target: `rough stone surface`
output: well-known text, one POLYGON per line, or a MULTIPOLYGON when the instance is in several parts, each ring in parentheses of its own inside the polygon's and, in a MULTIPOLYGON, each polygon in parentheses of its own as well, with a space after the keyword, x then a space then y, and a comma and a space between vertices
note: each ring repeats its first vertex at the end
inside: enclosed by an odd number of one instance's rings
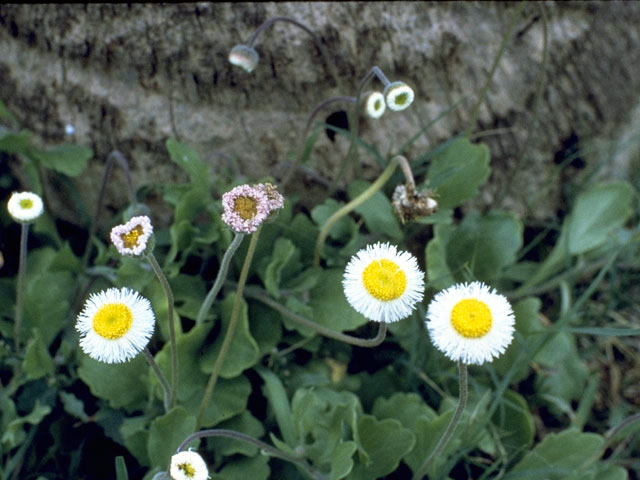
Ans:
MULTIPOLYGON (((84 175, 75 180, 88 205, 94 204, 106 155, 116 147, 128 156, 137 185, 182 178, 182 174, 170 161, 163 142, 173 136, 195 148, 211 166, 212 173, 230 167, 252 179, 269 174, 282 175, 300 143, 303 127, 314 106, 333 95, 354 95, 360 79, 376 64, 393 80, 403 80, 415 88, 416 102, 403 113, 389 112, 376 122, 362 122, 361 136, 387 154, 458 101, 458 106, 431 126, 407 153, 410 160, 465 129, 516 6, 504 3, 313 2, 309 3, 253 3, 149 5, 0 5, 0 97, 25 128, 31 129, 45 146, 65 141, 65 124, 75 126, 74 140, 92 147, 97 155, 84 175), (309 34, 289 23, 277 22, 259 37, 256 46, 261 61, 251 75, 229 64, 226 56, 233 45, 245 42, 262 22, 273 16, 288 16, 304 23, 320 36, 337 73, 337 84, 309 34)), ((496 71, 473 130, 491 149, 493 174, 475 207, 497 205, 531 217, 552 217, 562 204, 561 188, 566 176, 560 175, 553 155, 571 145, 585 146, 584 141, 628 139, 640 100, 640 2, 547 2, 526 5, 496 71), (533 114, 543 55, 545 16, 548 59, 537 122, 533 114)), ((333 178, 347 144, 342 138, 333 143, 323 136, 316 146, 310 165, 322 178, 333 178)), ((108 198, 112 205, 123 205, 124 184, 114 176, 108 198)), ((372 159, 363 152, 364 174, 371 178, 378 170, 372 159)), ((637 148, 619 164, 629 168, 638 162, 637 148)), ((314 180, 299 172, 297 186, 314 184, 314 180)), ((57 202, 63 216, 64 201, 57 202)))

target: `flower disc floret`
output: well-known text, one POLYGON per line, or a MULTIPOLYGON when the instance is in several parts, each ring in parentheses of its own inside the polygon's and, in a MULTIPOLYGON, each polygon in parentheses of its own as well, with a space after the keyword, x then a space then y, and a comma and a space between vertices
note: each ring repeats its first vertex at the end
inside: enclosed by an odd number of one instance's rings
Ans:
POLYGON ((374 91, 376 92, 371 92, 366 95, 363 102, 365 114, 371 118, 375 119, 379 119, 384 113, 386 109, 386 105, 384 95, 380 92, 374 91))
POLYGON ((107 363, 121 363, 130 360, 146 347, 153 333, 155 322, 155 317, 149 301, 134 291, 126 288, 112 288, 92 295, 86 301, 83 309, 77 318, 76 329, 80 334, 80 346, 85 353, 96 360, 107 363))
POLYGON ((222 201, 223 209, 222 220, 231 228, 237 232, 249 234, 255 232, 260 224, 266 219, 270 212, 270 205, 268 196, 263 188, 253 187, 245 184, 236 187, 222 196, 222 201))
POLYGON ((149 217, 145 216, 132 217, 126 224, 116 226, 111 230, 110 237, 112 242, 120 254, 125 255, 141 255, 147 248, 148 242, 153 232, 153 228, 149 217))
POLYGON ((206 480, 208 477, 208 469, 206 464, 202 457, 197 452, 191 451, 182 451, 172 456, 169 473, 173 480, 206 480))
POLYGON ((343 280, 343 285, 346 298, 352 307, 370 320, 382 322, 394 322, 409 316, 415 307, 416 303, 422 299, 424 288, 423 274, 420 270, 414 256, 407 252, 397 250, 395 246, 385 243, 377 243, 360 250, 347 264, 343 280))
POLYGON ((259 55, 255 49, 246 45, 240 44, 233 47, 229 54, 229 60, 231 64, 238 66, 250 73, 256 66, 259 60, 259 55))
POLYGON ((7 204, 7 208, 9 213, 15 221, 22 223, 30 223, 36 220, 43 212, 43 203, 41 197, 34 193, 30 192, 14 192, 11 196, 7 204))
POLYGON ((431 302, 428 308, 426 325, 433 344, 449 358, 455 361, 461 361, 466 364, 481 364, 492 361, 504 352, 512 340, 514 329, 514 315, 510 304, 506 298, 479 281, 468 284, 458 284, 438 293, 431 302))
POLYGON ((388 108, 394 111, 400 111, 404 110, 410 106, 414 99, 414 92, 405 82, 391 82, 384 90, 384 96, 388 108))

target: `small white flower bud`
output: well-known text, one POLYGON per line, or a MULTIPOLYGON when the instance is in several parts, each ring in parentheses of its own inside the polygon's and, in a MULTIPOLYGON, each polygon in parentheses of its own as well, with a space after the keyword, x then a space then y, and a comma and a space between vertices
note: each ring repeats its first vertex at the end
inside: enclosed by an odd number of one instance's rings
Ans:
POLYGON ((252 47, 242 44, 238 44, 232 48, 229 54, 229 60, 232 64, 240 67, 250 73, 256 66, 259 60, 259 56, 256 50, 252 47))

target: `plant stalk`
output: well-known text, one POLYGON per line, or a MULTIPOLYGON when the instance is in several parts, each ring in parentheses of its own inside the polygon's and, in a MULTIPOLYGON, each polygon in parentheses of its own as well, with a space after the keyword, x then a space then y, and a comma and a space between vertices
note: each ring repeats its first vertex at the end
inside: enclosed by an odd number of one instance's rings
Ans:
POLYGON ((160 383, 163 389, 164 395, 164 405, 165 413, 169 411, 170 406, 171 389, 168 382, 166 378, 158 366, 153 356, 146 346, 143 351, 145 358, 154 372, 160 383))
POLYGON ((14 340, 16 352, 18 352, 20 347, 20 340, 22 326, 23 306, 23 301, 25 284, 27 253, 27 244, 29 227, 29 223, 21 223, 21 233, 19 249, 19 261, 16 296, 16 308, 14 328, 14 340))

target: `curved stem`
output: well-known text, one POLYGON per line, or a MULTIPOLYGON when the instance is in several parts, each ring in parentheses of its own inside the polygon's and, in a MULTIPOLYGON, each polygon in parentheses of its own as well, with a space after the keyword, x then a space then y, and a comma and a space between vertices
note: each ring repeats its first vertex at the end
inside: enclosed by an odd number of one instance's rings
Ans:
POLYGON ((374 347, 380 345, 384 340, 386 336, 387 326, 385 322, 379 322, 379 329, 377 334, 374 338, 366 339, 359 338, 338 332, 320 325, 297 314, 291 311, 264 293, 259 289, 252 287, 246 289, 246 296, 257 300, 272 308, 288 318, 308 328, 312 329, 323 336, 347 343, 353 345, 361 347, 374 347))
POLYGON ((154 372, 160 383, 163 389, 164 395, 164 407, 166 413, 170 408, 170 402, 171 390, 168 382, 166 378, 158 366, 153 356, 146 346, 143 351, 145 358, 154 372))
POLYGON ((16 352, 20 349, 20 340, 22 324, 23 304, 23 300, 25 284, 27 253, 27 244, 29 225, 28 223, 21 223, 21 233, 19 249, 19 261, 16 296, 16 308, 14 328, 14 341, 16 352))
POLYGON ((212 287, 208 293, 199 311, 195 325, 199 325, 203 323, 205 316, 211 307, 226 277, 231 259, 240 245, 244 237, 243 233, 236 232, 234 238, 223 256, 217 276, 212 287))
POLYGON ((212 372, 206 387, 200 406, 197 417, 196 430, 200 428, 202 424, 205 409, 209 402, 216 384, 223 363, 232 340, 238 319, 244 287, 247 279, 250 265, 255 252, 261 228, 260 226, 252 236, 240 275, 232 309, 231 316, 227 330, 212 372))
POLYGON ((225 437, 245 442, 255 446, 272 456, 292 463, 300 467, 311 479, 318 480, 324 480, 323 474, 312 469, 308 463, 302 458, 291 455, 255 438, 237 431, 224 429, 209 429, 197 432, 188 436, 178 447, 176 453, 183 450, 193 441, 197 439, 211 437, 225 437))
POLYGON ((277 17, 273 17, 267 20, 255 30, 246 45, 251 48, 253 48, 258 36, 269 27, 276 22, 281 21, 293 24, 306 32, 311 36, 334 80, 336 86, 339 86, 339 78, 336 71, 335 66, 331 61, 327 51, 318 37, 309 27, 298 21, 288 17, 281 16, 277 17))
POLYGON ((309 116, 302 136, 302 143, 295 161, 289 168, 289 169, 280 183, 280 186, 284 189, 293 176, 296 168, 302 161, 305 149, 304 147, 309 133, 309 130, 316 115, 322 110, 333 103, 342 102, 357 103, 357 98, 350 96, 337 96, 326 100, 317 105, 309 116))
POLYGON ((171 385, 169 403, 169 408, 173 407, 175 403, 177 393, 178 377, 178 361, 177 346, 174 321, 174 297, 169 283, 160 266, 152 253, 148 253, 146 257, 155 273, 163 288, 167 297, 169 332, 171 348, 171 385))
POLYGON ((324 224, 318 236, 314 252, 314 266, 319 266, 321 252, 330 229, 338 220, 352 211, 367 200, 382 187, 391 176, 398 165, 400 156, 395 156, 389 163, 378 179, 368 188, 358 196, 335 212, 324 224))
POLYGON ((460 420, 467 402, 468 394, 468 384, 467 365, 461 361, 458 362, 459 372, 459 400, 455 411, 444 433, 436 445, 434 449, 414 475, 412 480, 421 480, 425 475, 432 462, 443 450, 452 436, 460 420))
POLYGON ((96 232, 99 214, 101 210, 108 178, 113 167, 114 162, 117 162, 123 170, 128 187, 129 203, 134 206, 137 205, 137 201, 132 179, 127 160, 120 151, 114 149, 108 156, 105 165, 101 186, 99 192, 94 219, 90 227, 89 234, 82 261, 83 269, 86 269, 91 249, 91 241, 96 232))
POLYGON ((523 9, 526 5, 526 2, 522 2, 518 6, 511 17, 507 32, 504 36, 498 52, 493 63, 484 86, 481 91, 477 102, 472 112, 471 118, 466 128, 464 136, 469 137, 474 126, 481 106, 485 99, 489 87, 491 83, 499 62, 503 55, 509 42, 512 33, 523 9))

